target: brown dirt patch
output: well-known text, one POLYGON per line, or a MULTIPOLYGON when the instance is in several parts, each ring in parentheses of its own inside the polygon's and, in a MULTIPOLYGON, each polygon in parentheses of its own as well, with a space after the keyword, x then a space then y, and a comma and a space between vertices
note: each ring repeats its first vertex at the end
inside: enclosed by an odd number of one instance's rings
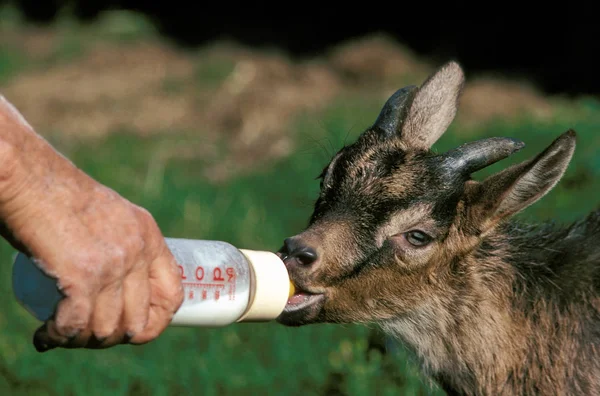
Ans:
POLYGON ((295 64, 281 56, 250 53, 242 51, 236 59, 234 70, 219 87, 203 111, 205 121, 210 128, 221 132, 221 136, 229 142, 230 154, 211 170, 211 177, 217 179, 223 178, 236 169, 243 169, 262 159, 283 157, 291 154, 293 137, 286 131, 289 124, 299 112, 314 112, 319 110, 332 100, 342 87, 336 75, 327 66, 314 62, 295 64))
POLYGON ((329 64, 344 80, 348 84, 355 84, 365 86, 383 86, 396 85, 401 83, 412 84, 417 84, 429 74, 432 70, 431 66, 419 60, 410 50, 386 35, 376 34, 344 43, 333 49, 328 57, 329 64))
POLYGON ((470 127, 496 119, 512 119, 526 115, 542 119, 550 117, 553 112, 553 105, 548 99, 537 92, 534 88, 527 84, 497 79, 485 78, 480 78, 467 81, 461 100, 457 121, 468 127, 470 127))
POLYGON ((281 55, 250 51, 244 48, 226 44, 209 48, 197 56, 154 42, 129 45, 97 43, 80 59, 44 70, 32 71, 20 74, 3 89, 4 95, 15 104, 40 133, 82 138, 99 137, 120 130, 126 130, 144 135, 155 133, 176 133, 182 131, 197 131, 202 133, 202 142, 206 145, 223 143, 228 147, 225 157, 219 159, 208 171, 209 178, 220 180, 258 163, 288 155, 292 148, 292 137, 285 130, 299 111, 315 111, 326 105, 341 88, 335 73, 319 62, 293 63, 281 55), (195 81, 195 71, 205 63, 228 62, 234 65, 233 69, 219 84, 200 87, 195 81), (174 84, 177 88, 169 90, 168 84, 174 84))
POLYGON ((58 44, 58 36, 57 32, 48 29, 32 27, 24 31, 12 29, 4 29, 0 30, 0 45, 13 47, 22 51, 33 60, 42 60, 47 58, 55 51, 58 44))
POLYGON ((175 127, 193 127, 196 123, 193 99, 161 94, 161 85, 166 78, 189 78, 194 70, 193 63, 169 47, 152 43, 143 43, 133 46, 120 46, 98 43, 82 58, 71 63, 56 66, 48 69, 20 74, 3 89, 4 95, 12 101, 41 133, 51 133, 55 131, 71 136, 101 136, 118 129, 133 129, 142 134, 157 130, 167 131, 175 127))
MULTIPOLYGON (((293 62, 282 54, 257 51, 230 43, 218 43, 195 53, 181 51, 157 40, 119 44, 112 42, 90 42, 83 55, 69 63, 57 64, 42 70, 34 68, 18 75, 2 88, 2 93, 19 108, 32 125, 41 133, 81 138, 100 137, 119 130, 125 130, 144 135, 160 133, 197 132, 203 148, 197 152, 217 152, 212 148, 225 146, 225 155, 212 159, 206 175, 215 181, 292 154, 294 137, 289 134, 289 125, 299 113, 308 112, 317 114, 333 99, 350 92, 354 94, 364 92, 365 97, 389 94, 406 84, 418 84, 434 69, 387 36, 375 35, 342 44, 320 58, 305 62, 293 62), (223 74, 212 83, 199 81, 198 71, 211 65, 223 74)), ((513 118, 526 113, 545 118, 552 113, 552 104, 530 87, 512 82, 492 79, 473 79, 468 81, 461 103, 458 121, 467 126, 483 123, 495 118, 513 118)), ((25 45, 32 62, 48 55, 57 44, 57 40, 51 29, 37 30, 25 34, 5 36, 2 41, 25 45)))

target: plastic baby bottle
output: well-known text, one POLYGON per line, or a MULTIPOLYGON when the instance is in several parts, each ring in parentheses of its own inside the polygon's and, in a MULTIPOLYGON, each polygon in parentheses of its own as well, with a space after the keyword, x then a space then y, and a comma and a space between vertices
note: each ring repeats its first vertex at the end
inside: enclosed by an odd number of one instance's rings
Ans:
MULTIPOLYGON (((289 278, 287 270, 281 259, 272 252, 238 249, 227 242, 217 241, 165 238, 166 243, 178 263, 185 295, 184 301, 172 319, 171 326, 190 326, 221 327, 237 322, 261 322, 275 319, 284 309, 288 299, 294 292, 294 287, 289 278)), ((18 253, 13 266, 13 290, 18 301, 34 316, 44 322, 53 315, 57 305, 63 296, 57 287, 56 280, 46 275, 24 253, 18 253)))

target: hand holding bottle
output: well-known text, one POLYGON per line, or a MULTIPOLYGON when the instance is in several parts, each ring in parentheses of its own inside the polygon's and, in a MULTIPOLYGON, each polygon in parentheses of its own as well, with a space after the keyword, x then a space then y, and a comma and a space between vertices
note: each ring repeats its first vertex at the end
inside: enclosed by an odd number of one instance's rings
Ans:
POLYGON ((34 344, 40 352, 56 347, 77 348, 102 348, 124 343, 142 344, 155 339, 164 330, 183 301, 183 292, 178 266, 152 216, 144 209, 131 203, 112 190, 92 179, 56 151, 33 129, 10 103, 0 96, 0 234, 17 249, 32 257, 37 266, 56 280, 65 298, 60 301, 55 314, 38 329, 34 337, 34 344))

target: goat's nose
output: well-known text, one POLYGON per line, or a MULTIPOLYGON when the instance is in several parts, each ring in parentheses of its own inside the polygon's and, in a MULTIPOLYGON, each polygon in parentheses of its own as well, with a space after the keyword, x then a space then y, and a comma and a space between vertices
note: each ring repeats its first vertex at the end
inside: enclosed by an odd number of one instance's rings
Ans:
POLYGON ((300 243, 297 239, 293 238, 288 238, 284 240, 284 245, 281 251, 284 260, 296 259, 300 264, 305 266, 309 266, 316 262, 318 257, 316 252, 313 248, 304 245, 300 243))

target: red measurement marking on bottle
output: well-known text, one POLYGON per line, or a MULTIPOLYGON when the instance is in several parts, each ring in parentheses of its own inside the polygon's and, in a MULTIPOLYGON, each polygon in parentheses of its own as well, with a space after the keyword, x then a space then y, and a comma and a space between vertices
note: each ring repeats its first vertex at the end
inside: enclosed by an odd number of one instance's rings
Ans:
POLYGON ((213 280, 216 281, 223 281, 225 280, 222 275, 222 271, 219 267, 215 267, 213 271, 213 280))
POLYGON ((201 294, 202 300, 206 300, 207 298, 207 292, 206 290, 202 290, 202 293, 201 294))
POLYGON ((203 280, 204 276, 204 271, 203 267, 199 266, 196 269, 195 273, 197 281, 198 280, 203 280))
POLYGON ((181 277, 181 279, 187 279, 187 278, 185 274, 184 269, 182 265, 178 265, 180 271, 181 277))
POLYGON ((215 292, 215 300, 218 301, 220 297, 220 290, 217 289, 215 292))
POLYGON ((182 286, 189 288, 214 288, 221 289, 225 287, 225 284, 217 283, 213 283, 193 282, 182 282, 182 286))
POLYGON ((190 290, 188 294, 188 299, 193 299, 194 297, 194 291, 192 290, 190 290))
POLYGON ((232 267, 227 267, 226 269, 226 273, 228 277, 227 281, 229 284, 229 288, 228 293, 230 302, 235 300, 236 282, 236 276, 235 269, 232 267))
POLYGON ((228 293, 230 302, 235 300, 235 283, 230 283, 228 293))
POLYGON ((235 281, 235 270, 233 267, 230 267, 226 268, 226 273, 228 276, 228 277, 227 281, 230 282, 235 281))

